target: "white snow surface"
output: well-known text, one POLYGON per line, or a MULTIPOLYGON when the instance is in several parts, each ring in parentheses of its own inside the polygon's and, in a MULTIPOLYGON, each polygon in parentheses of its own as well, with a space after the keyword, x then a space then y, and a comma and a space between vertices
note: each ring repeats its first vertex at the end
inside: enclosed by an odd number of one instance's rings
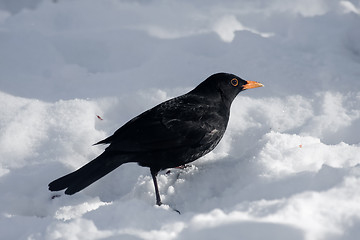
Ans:
POLYGON ((145 1, 97 0, 0 0, 0 239, 143 239, 147 240, 210 239, 345 240, 360 239, 360 1, 314 0, 194 1, 154 0, 145 1), (231 72, 245 79, 259 81, 266 87, 241 92, 232 105, 230 122, 226 134, 216 149, 185 170, 171 169, 170 173, 161 172, 158 179, 164 206, 156 207, 152 180, 148 169, 132 164, 125 164, 84 190, 72 196, 49 192, 47 186, 49 182, 82 166, 102 152, 104 147, 91 145, 111 134, 128 120, 162 101, 187 92, 215 72, 231 72), (181 210, 181 216, 170 208, 181 210))

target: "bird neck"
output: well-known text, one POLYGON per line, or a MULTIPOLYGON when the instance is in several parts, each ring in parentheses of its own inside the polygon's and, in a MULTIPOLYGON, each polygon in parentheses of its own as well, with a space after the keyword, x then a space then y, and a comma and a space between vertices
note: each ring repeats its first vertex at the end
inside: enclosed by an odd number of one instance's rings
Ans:
POLYGON ((221 99, 222 104, 227 108, 225 109, 230 110, 231 105, 233 100, 233 98, 229 98, 229 95, 224 93, 223 90, 222 92, 220 88, 218 91, 221 98, 221 99))

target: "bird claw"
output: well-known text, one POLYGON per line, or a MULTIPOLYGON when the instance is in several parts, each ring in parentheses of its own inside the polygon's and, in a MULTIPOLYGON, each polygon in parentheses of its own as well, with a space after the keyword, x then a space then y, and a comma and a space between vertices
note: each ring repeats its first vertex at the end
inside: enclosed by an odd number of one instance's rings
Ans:
POLYGON ((181 215, 181 212, 178 210, 170 206, 171 205, 163 204, 162 202, 158 203, 158 202, 155 204, 161 208, 166 209, 166 210, 169 209, 174 210, 172 211, 179 213, 177 214, 181 215))
MULTIPOLYGON (((183 170, 191 167, 194 166, 189 164, 187 165, 181 165, 177 167, 176 167, 173 169, 178 169, 183 170)), ((167 175, 171 173, 171 170, 168 170, 166 173, 167 175)))
POLYGON ((61 197, 62 196, 58 194, 54 194, 56 195, 51 196, 51 199, 53 199, 61 197))
POLYGON ((172 209, 172 210, 176 212, 180 215, 181 215, 181 212, 178 210, 174 208, 169 207, 172 209))
POLYGON ((183 164, 185 165, 181 165, 177 167, 175 168, 177 169, 185 169, 190 167, 193 165, 187 164, 183 164))

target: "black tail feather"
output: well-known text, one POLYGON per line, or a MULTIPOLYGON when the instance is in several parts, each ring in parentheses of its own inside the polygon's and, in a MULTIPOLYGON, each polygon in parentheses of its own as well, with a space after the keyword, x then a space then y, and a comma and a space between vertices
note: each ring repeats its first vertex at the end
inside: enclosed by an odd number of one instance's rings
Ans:
POLYGON ((59 178, 55 180, 49 184, 49 191, 58 191, 66 189, 65 194, 71 195, 85 188, 93 183, 110 172, 124 163, 128 162, 126 156, 122 157, 117 155, 117 158, 105 152, 90 162, 79 169, 71 173, 59 178))

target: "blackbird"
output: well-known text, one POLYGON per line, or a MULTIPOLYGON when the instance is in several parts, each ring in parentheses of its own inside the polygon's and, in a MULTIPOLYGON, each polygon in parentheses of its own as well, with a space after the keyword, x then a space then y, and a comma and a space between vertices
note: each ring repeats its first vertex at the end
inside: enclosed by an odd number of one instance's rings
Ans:
POLYGON ((158 188, 156 176, 160 170, 177 167, 192 162, 213 150, 224 135, 228 123, 231 104, 238 93, 244 90, 264 86, 256 81, 246 81, 235 75, 227 73, 216 73, 209 77, 195 88, 186 94, 166 101, 148 110, 129 121, 107 138, 95 144, 110 144, 102 154, 79 169, 54 181, 49 184, 49 191, 58 191, 66 189, 65 194, 71 195, 85 188, 112 171, 124 163, 135 162, 144 167, 149 167, 155 188, 156 204, 160 206, 162 204, 158 188))

